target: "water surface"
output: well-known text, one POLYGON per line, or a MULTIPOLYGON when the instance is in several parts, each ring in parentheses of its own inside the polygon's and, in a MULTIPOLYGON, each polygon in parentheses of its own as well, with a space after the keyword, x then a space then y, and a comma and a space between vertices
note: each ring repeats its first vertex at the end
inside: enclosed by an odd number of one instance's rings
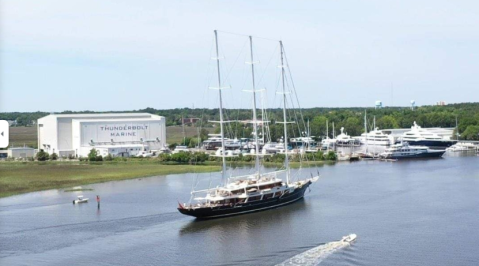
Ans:
MULTIPOLYGON (((206 221, 197 221, 176 211, 177 201, 186 202, 196 174, 173 175, 103 183, 87 186, 95 191, 73 192, 50 190, 0 199, 0 265, 171 265, 275 265, 319 245, 340 239, 344 235, 354 233, 358 235, 357 242, 332 254, 320 262, 320 265, 479 265, 479 254, 477 250, 479 235, 479 156, 455 156, 439 159, 391 162, 367 161, 320 166, 321 179, 313 185, 303 201, 278 209, 229 218, 206 221), (92 200, 88 204, 72 205, 72 200, 80 193, 92 200), (94 199, 98 193, 102 197, 101 210, 97 209, 94 199)), ((218 174, 200 174, 200 180, 216 182, 218 174)), ((303 169, 304 175, 309 176, 309 169, 303 169)), ((248 172, 247 168, 237 172, 248 172)))

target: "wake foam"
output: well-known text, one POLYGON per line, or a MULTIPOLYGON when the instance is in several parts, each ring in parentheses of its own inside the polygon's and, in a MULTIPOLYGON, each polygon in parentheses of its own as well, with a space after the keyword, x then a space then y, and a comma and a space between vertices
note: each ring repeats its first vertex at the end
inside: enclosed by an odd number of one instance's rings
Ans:
POLYGON ((345 247, 351 246, 349 242, 341 241, 333 241, 335 242, 330 242, 313 248, 297 255, 281 263, 276 265, 277 266, 297 265, 306 266, 312 266, 317 265, 324 259, 336 251, 337 251, 345 247))

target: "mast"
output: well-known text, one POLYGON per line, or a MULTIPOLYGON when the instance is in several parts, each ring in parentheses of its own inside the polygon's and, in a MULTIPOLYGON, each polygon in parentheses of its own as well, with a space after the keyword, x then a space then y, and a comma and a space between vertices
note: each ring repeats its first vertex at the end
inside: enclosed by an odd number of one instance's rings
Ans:
POLYGON ((456 138, 457 142, 459 140, 458 137, 459 139, 458 125, 457 118, 457 114, 456 117, 456 138))
POLYGON ((262 125, 261 130, 262 128, 262 132, 263 146, 265 143, 265 127, 264 123, 265 119, 264 114, 264 98, 263 91, 261 91, 261 113, 262 125))
POLYGON ((364 125, 365 133, 367 134, 368 133, 367 128, 367 112, 365 109, 364 121, 364 125))
POLYGON ((326 139, 329 139, 328 125, 328 119, 326 122, 326 132, 327 130, 326 135, 326 139))
POLYGON ((284 138, 285 162, 285 167, 287 172, 286 175, 287 180, 287 184, 289 184, 290 180, 289 166, 288 155, 288 149, 287 124, 286 107, 287 99, 286 101, 285 81, 285 77, 284 79, 285 74, 283 58, 283 46, 282 41, 280 41, 281 59, 282 80, 282 84, 283 104, 283 108, 284 138))
POLYGON ((255 78, 254 73, 254 65, 252 36, 249 36, 250 44, 251 62, 252 80, 253 104, 253 127, 255 139, 255 167, 256 171, 258 174, 257 178, 259 179, 259 174, 260 170, 259 167, 259 151, 258 132, 257 127, 256 100, 255 78))
POLYGON ((198 126, 197 128, 197 147, 199 150, 200 146, 200 130, 198 126))
POLYGON ((332 122, 333 130, 333 135, 332 136, 334 140, 335 138, 335 131, 334 122, 332 122))
POLYGON ((224 131, 223 123, 224 123, 223 115, 222 96, 221 80, 220 69, 220 61, 219 63, 220 58, 219 56, 218 39, 217 30, 214 30, 215 35, 216 51, 217 70, 218 84, 219 98, 220 106, 219 104, 220 124, 221 139, 222 147, 222 179, 225 185, 226 185, 227 182, 225 177, 226 167, 225 152, 224 131))
POLYGON ((374 123, 374 128, 373 128, 375 131, 376 127, 376 119, 374 115, 373 125, 374 123))
POLYGON ((186 137, 185 130, 184 119, 183 114, 181 119, 182 121, 182 125, 183 141, 183 145, 186 145, 186 137))

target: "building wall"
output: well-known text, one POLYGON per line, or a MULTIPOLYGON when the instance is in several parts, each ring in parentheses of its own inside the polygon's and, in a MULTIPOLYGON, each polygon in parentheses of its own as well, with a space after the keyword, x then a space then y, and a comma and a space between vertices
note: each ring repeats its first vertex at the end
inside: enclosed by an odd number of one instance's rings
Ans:
POLYGON ((38 149, 42 149, 49 153, 53 153, 53 149, 56 153, 58 151, 57 140, 57 120, 55 116, 50 115, 45 117, 38 119, 37 129, 38 135, 38 149), (43 145, 50 145, 46 146, 43 145))
POLYGON ((159 116, 143 113, 138 114, 103 114, 59 115, 51 115, 38 119, 38 138, 39 148, 44 150, 49 153, 55 152, 62 156, 67 156, 70 154, 77 154, 81 156, 86 156, 92 147, 109 146, 113 145, 119 147, 122 145, 130 146, 133 144, 146 146, 148 150, 159 149, 166 145, 166 127, 165 118, 159 116), (44 144, 50 145, 50 147, 44 147, 44 144))
POLYGON ((71 150, 72 148, 72 119, 70 118, 58 118, 57 120, 58 150, 62 151, 63 150, 71 150))
POLYGON ((17 158, 21 158, 34 157, 35 155, 35 149, 31 148, 17 148, 13 149, 9 149, 8 152, 8 157, 17 158))

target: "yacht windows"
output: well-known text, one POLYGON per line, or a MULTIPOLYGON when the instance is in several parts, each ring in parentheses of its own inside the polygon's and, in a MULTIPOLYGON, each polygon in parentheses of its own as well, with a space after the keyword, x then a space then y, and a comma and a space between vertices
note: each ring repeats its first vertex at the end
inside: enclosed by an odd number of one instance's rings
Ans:
POLYGON ((262 196, 260 195, 258 196, 250 197, 248 198, 248 202, 256 201, 261 199, 262 196))
POLYGON ((262 190, 275 187, 275 184, 267 184, 269 185, 264 185, 259 187, 260 190, 262 190))
POLYGON ((231 194, 235 195, 239 194, 243 194, 244 190, 242 189, 238 189, 240 190, 233 190, 232 189, 231 194))
POLYGON ((273 197, 273 193, 268 193, 270 194, 265 194, 263 197, 264 200, 269 199, 273 197))

